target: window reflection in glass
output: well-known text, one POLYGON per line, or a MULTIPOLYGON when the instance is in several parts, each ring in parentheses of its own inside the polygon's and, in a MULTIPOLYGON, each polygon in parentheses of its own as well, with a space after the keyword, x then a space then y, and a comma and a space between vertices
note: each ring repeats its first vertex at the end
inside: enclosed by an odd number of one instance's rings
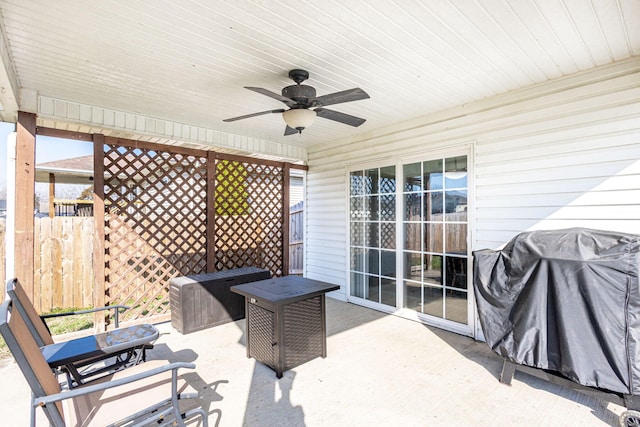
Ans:
POLYGON ((364 271, 365 264, 364 259, 364 249, 352 247, 350 251, 350 269, 357 271, 364 271))
POLYGON ((408 250, 415 251, 421 251, 421 224, 417 223, 404 223, 404 248, 408 250))
POLYGON ((365 246, 372 247, 379 247, 379 230, 378 223, 366 223, 365 228, 365 246))
POLYGON ((380 193, 395 193, 396 187, 395 166, 387 166, 389 167, 384 167, 380 169, 380 193))
POLYGON ((424 198, 425 206, 424 211, 426 216, 425 220, 442 220, 442 216, 435 216, 443 213, 444 200, 443 199, 444 193, 441 191, 435 191, 433 192, 426 193, 424 198))
POLYGON ((350 216, 351 220, 358 221, 364 220, 363 203, 363 198, 359 197, 350 197, 350 216))
POLYGON ((404 260, 403 264, 404 270, 404 277, 408 279, 413 280, 420 281, 422 278, 422 256, 420 253, 416 253, 404 252, 404 260))
POLYGON ((352 272, 350 276, 350 291, 351 289, 350 295, 356 297, 360 297, 360 298, 364 297, 364 289, 365 277, 362 273, 352 272))
POLYGON ((463 255, 467 255, 467 223, 446 223, 445 228, 447 237, 445 251, 448 253, 463 255))
POLYGON ((396 255, 395 251, 387 251, 381 250, 380 253, 381 258, 380 259, 380 274, 383 276, 392 277, 396 276, 396 255))
POLYGON ((450 256, 445 256, 446 276, 446 285, 452 287, 463 289, 467 289, 467 258, 450 256))
POLYGON ((415 163, 411 164, 408 164, 403 167, 405 183, 404 181, 404 191, 407 192, 421 191, 422 187, 421 164, 419 163, 415 163))
POLYGON ((380 247, 386 249, 396 249, 396 226, 395 222, 391 223, 384 222, 380 224, 380 247))
POLYGON ((387 221, 395 221, 396 199, 395 195, 381 195, 380 198, 380 220, 387 221))
POLYGON ((364 199, 364 210, 365 220, 369 221, 373 221, 378 220, 379 216, 378 196, 366 196, 364 199))
POLYGON ((360 195, 364 194, 364 186, 363 171, 355 171, 350 173, 350 195, 360 195))
POLYGON ((442 263, 443 257, 438 255, 430 255, 426 254, 428 255, 424 255, 424 282, 433 285, 442 285, 442 263))
POLYGON ((424 225, 425 234, 424 239, 424 243, 425 251, 432 252, 443 252, 443 224, 441 223, 425 222, 424 225))
POLYGON ((380 287, 381 295, 381 302, 386 305, 392 306, 396 307, 396 281, 392 279, 386 278, 381 278, 381 289, 380 287))
POLYGON ((422 291, 420 282, 417 282, 405 280, 403 285, 404 291, 404 307, 417 311, 421 311, 422 291))
POLYGON ((451 157, 446 159, 445 164, 445 172, 467 172, 467 156, 459 156, 457 157, 451 157))
POLYGON ((364 246, 364 222, 352 222, 350 231, 351 237, 350 236, 352 246, 364 246))
POLYGON ((438 159, 429 161, 423 163, 424 170, 423 174, 424 184, 425 182, 424 189, 427 190, 442 189, 442 183, 443 163, 442 159, 438 159))
POLYGON ((379 278, 376 276, 367 276, 367 288, 366 299, 371 301, 378 302, 379 300, 379 278))
POLYGON ((463 188, 467 187, 467 172, 446 172, 445 175, 445 188, 450 189, 463 188))
POLYGON ((373 249, 365 249, 365 260, 367 265, 364 271, 370 274, 375 274, 375 275, 379 274, 379 250, 373 249))
POLYGON ((446 289, 445 305, 446 315, 446 319, 465 324, 467 323, 468 319, 467 306, 468 308, 467 299, 467 292, 450 289, 446 289))
POLYGON ((443 289, 439 287, 423 286, 424 297, 423 312, 430 315, 439 317, 443 318, 443 289))
POLYGON ((378 169, 377 168, 373 169, 369 169, 364 171, 365 175, 365 194, 374 194, 378 193, 378 169))
POLYGON ((404 221, 419 221, 422 219, 421 214, 421 193, 413 193, 404 195, 404 221))
MULTIPOLYGON (((461 189, 459 190, 450 190, 446 191, 445 202, 445 209, 446 213, 460 213, 464 214, 466 220, 467 202, 467 189, 461 189)), ((450 220, 456 220, 458 219, 452 218, 450 220)))

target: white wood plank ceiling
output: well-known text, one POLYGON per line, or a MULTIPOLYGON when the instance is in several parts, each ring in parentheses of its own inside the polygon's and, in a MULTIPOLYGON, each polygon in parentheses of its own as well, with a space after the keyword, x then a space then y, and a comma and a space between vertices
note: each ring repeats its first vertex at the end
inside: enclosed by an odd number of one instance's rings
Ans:
MULTIPOLYGON (((5 45, 2 52, 6 81, 13 82, 18 108, 26 101, 26 93, 147 116, 263 140, 307 146, 369 132, 404 121, 635 56, 640 55, 640 0, 341 0, 337 1, 233 0, 227 1, 185 0, 177 1, 145 0, 0 0, 1 23, 5 45), (330 107, 368 120, 358 129, 320 118, 300 136, 283 136, 284 123, 277 113, 224 124, 224 118, 285 107, 281 102, 243 88, 255 85, 279 93, 283 87, 294 83, 287 78, 288 69, 304 68, 312 74, 306 83, 316 88, 319 95, 360 87, 372 98, 330 107)), ((6 104, 4 115, 12 112, 6 104)))

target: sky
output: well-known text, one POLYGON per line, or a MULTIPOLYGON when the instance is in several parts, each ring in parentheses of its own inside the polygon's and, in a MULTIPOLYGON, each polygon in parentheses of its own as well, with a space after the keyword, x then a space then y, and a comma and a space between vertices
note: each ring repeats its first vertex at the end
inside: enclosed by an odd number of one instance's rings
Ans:
MULTIPOLYGON (((93 154, 92 142, 70 140, 40 136, 36 136, 36 164, 57 160, 93 154)), ((7 166, 7 139, 9 134, 15 130, 15 124, 11 123, 0 122, 0 193, 6 188, 7 178, 6 174, 7 166)))

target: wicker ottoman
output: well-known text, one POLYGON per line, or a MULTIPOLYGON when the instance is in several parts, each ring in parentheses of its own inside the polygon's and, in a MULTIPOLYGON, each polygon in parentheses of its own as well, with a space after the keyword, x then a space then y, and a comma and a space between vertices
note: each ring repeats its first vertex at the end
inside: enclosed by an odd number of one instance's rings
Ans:
POLYGON ((271 277, 270 271, 253 267, 242 268, 175 278, 170 280, 170 301, 172 326, 180 333, 186 334, 244 318, 245 314, 244 302, 240 296, 230 291, 231 286, 258 280, 262 280, 271 277))

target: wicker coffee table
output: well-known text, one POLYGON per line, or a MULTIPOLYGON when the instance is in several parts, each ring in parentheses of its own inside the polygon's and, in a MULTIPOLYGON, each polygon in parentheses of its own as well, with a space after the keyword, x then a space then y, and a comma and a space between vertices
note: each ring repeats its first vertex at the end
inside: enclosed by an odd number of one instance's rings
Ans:
POLYGON ((339 286, 297 276, 285 276, 234 286, 230 289, 245 297, 246 313, 247 357, 252 357, 275 370, 277 378, 281 378, 285 371, 317 357, 327 357, 326 346, 325 293, 339 289, 339 286))

